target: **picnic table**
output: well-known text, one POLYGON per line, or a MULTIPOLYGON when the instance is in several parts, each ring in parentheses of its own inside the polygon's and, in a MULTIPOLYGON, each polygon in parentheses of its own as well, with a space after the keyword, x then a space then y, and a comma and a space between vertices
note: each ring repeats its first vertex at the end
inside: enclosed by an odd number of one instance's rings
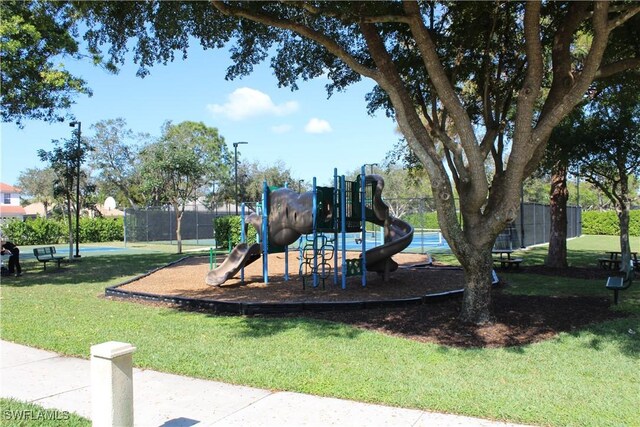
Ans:
POLYGON ((518 267, 523 262, 523 258, 512 258, 511 255, 514 251, 510 249, 492 249, 492 255, 498 255, 492 259, 495 264, 499 264, 503 268, 509 268, 513 266, 518 267))
MULTIPOLYGON (((606 251, 607 256, 598 259, 598 264, 603 268, 609 270, 620 270, 621 257, 622 255, 620 251, 606 251)), ((631 257, 634 265, 636 269, 640 266, 637 256, 637 252, 631 252, 631 257)))

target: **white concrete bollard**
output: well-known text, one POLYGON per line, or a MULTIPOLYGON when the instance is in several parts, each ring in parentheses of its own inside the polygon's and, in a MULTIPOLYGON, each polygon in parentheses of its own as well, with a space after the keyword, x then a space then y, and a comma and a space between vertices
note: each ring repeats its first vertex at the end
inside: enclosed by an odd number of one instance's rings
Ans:
POLYGON ((96 345, 91 347, 91 388, 92 426, 97 427, 115 427, 132 427, 134 420, 133 397, 132 354, 136 349, 132 344, 112 341, 96 345))

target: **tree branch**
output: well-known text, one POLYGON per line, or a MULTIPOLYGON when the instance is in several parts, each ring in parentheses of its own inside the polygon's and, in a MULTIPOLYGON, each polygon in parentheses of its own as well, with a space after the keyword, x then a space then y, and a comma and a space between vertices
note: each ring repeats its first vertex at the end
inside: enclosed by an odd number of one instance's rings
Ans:
POLYGON ((366 42, 371 56, 376 64, 380 77, 376 80, 389 96, 396 112, 397 116, 401 116, 408 122, 410 129, 405 130, 412 133, 415 140, 428 155, 434 163, 440 162, 440 159, 435 149, 434 143, 430 135, 426 132, 418 132, 418 130, 423 130, 424 126, 418 114, 413 100, 406 88, 406 84, 402 79, 377 30, 374 24, 362 23, 359 24, 366 42))
POLYGON ((367 23, 402 23, 409 24, 410 20, 407 16, 399 15, 382 15, 378 16, 363 17, 362 22, 367 23))
POLYGON ((640 5, 636 5, 638 6, 631 7, 625 10, 625 13, 613 19, 608 21, 608 30, 610 31, 622 25, 637 14, 640 13, 640 5))
POLYGON ((571 49, 573 37, 575 32, 583 21, 589 16, 589 4, 585 2, 576 2, 570 4, 569 8, 553 40, 552 53, 552 66, 553 68, 551 89, 543 107, 542 116, 546 113, 550 107, 558 103, 561 98, 570 90, 574 83, 574 77, 572 71, 572 60, 571 49))
POLYGON ((636 68, 640 69, 640 58, 629 58, 622 60, 601 66, 595 75, 595 79, 604 79, 624 71, 636 68))
POLYGON ((528 64, 522 89, 518 92, 517 109, 515 119, 515 138, 512 158, 526 161, 529 157, 530 144, 527 143, 532 132, 532 119, 541 86, 543 74, 543 61, 540 37, 540 16, 541 4, 537 2, 526 2, 524 18, 524 27, 525 49, 528 64))
POLYGON ((318 43, 344 62, 349 67, 357 73, 375 80, 379 77, 377 71, 367 67, 362 64, 341 46, 332 39, 321 33, 307 26, 293 22, 289 20, 281 19, 263 12, 261 13, 238 7, 231 6, 219 0, 211 0, 212 5, 222 13, 229 16, 233 16, 247 19, 256 22, 282 29, 292 31, 318 43))
MULTIPOLYGON (((594 2, 593 23, 594 35, 590 50, 584 62, 582 71, 578 76, 570 90, 560 99, 556 101, 554 105, 549 105, 540 117, 533 133, 532 138, 537 141, 547 141, 553 129, 582 99, 592 82, 595 75, 598 70, 608 42, 609 31, 607 26, 608 2, 594 2)), ((545 143, 539 145, 527 164, 526 173, 532 173, 544 153, 545 143)))
MULTIPOLYGON (((485 125, 489 128, 495 127, 495 118, 492 112, 493 108, 492 106, 490 86, 491 76, 489 65, 490 59, 490 45, 496 30, 498 16, 498 11, 496 10, 493 15, 491 30, 489 32, 483 56, 482 88, 483 108, 483 114, 485 125)), ((496 3, 496 8, 499 8, 499 3, 496 3)))
MULTIPOLYGON (((477 157, 477 141, 471 121, 448 78, 436 51, 434 43, 422 19, 418 3, 408 0, 403 3, 408 16, 410 19, 410 28, 422 57, 424 65, 428 72, 431 80, 444 106, 449 112, 453 120, 466 152, 469 157, 477 157)), ((470 163, 474 163, 473 159, 470 163)))

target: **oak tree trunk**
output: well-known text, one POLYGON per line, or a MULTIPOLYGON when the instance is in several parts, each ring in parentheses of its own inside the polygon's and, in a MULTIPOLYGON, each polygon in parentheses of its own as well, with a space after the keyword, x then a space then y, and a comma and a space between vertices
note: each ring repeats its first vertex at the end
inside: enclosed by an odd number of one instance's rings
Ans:
POLYGON ((179 206, 174 206, 174 210, 176 215, 176 231, 177 249, 177 253, 180 254, 182 253, 182 248, 181 227, 182 213, 179 208, 179 206))
POLYGON ((546 267, 559 268, 564 268, 568 266, 567 259, 567 203, 568 199, 567 180, 567 168, 563 161, 559 161, 553 167, 551 180, 550 203, 550 215, 551 219, 548 254, 545 263, 546 267))
POLYGON ((491 314, 491 274, 493 266, 491 248, 485 248, 465 254, 463 265, 465 280, 465 288, 460 318, 461 322, 476 324, 487 324, 493 321, 491 314))

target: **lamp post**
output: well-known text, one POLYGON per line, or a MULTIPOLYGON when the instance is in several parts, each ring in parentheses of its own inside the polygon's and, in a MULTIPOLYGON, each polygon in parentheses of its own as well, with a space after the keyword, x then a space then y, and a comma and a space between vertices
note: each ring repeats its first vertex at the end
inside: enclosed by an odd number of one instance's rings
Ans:
POLYGON ((81 121, 73 121, 69 123, 69 127, 75 127, 77 124, 77 145, 76 160, 77 164, 76 175, 76 234, 75 238, 76 244, 76 254, 73 256, 76 258, 80 258, 81 256, 79 253, 79 228, 80 206, 80 164, 81 136, 81 121))
POLYGON ((301 193, 301 186, 304 181, 304 179, 300 179, 299 181, 298 179, 298 192, 301 193))
POLYGON ((249 143, 245 141, 241 141, 239 142, 235 142, 233 143, 234 151, 234 164, 235 186, 235 214, 238 215, 238 202, 239 204, 238 195, 238 184, 237 163, 237 149, 238 145, 243 144, 247 144, 249 143))
POLYGON ((579 237, 581 234, 580 220, 581 216, 580 201, 580 164, 578 164, 576 179, 576 198, 577 196, 576 205, 575 232, 574 237, 579 237))

